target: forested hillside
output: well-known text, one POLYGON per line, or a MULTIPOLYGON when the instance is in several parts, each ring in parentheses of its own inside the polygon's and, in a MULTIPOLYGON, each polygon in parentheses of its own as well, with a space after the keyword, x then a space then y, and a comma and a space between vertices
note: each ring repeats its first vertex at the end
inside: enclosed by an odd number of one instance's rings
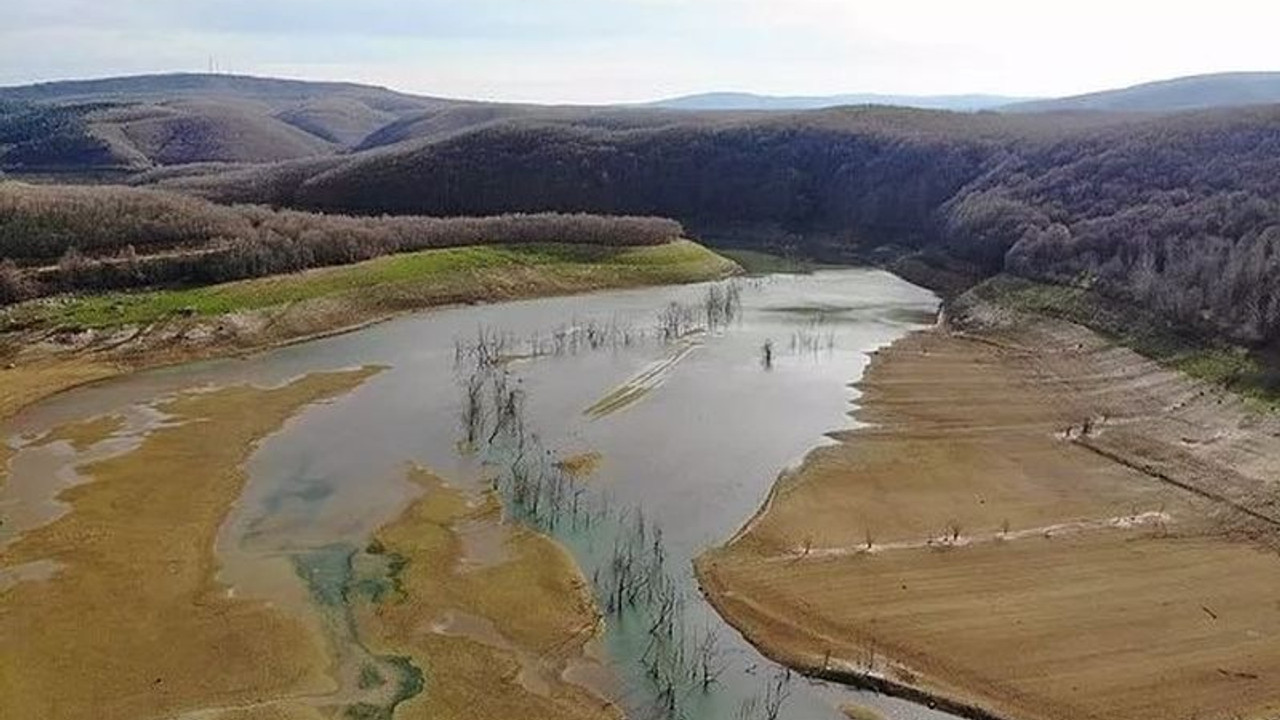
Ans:
MULTIPOLYGON (((226 203, 259 204, 341 214, 459 216, 552 212, 658 216, 676 219, 710 242, 769 244, 825 257, 878 258, 921 252, 934 264, 958 263, 982 276, 1003 273, 1088 288, 1147 307, 1171 323, 1258 346, 1280 341, 1280 258, 1280 105, 1181 113, 955 113, 895 108, 851 108, 806 112, 701 113, 653 109, 557 108, 456 103, 404 96, 375 88, 200 76, 157 78, 155 88, 138 79, 20 89, 0 109, 0 153, 5 163, 37 165, 52 158, 83 164, 118 162, 136 152, 134 184, 152 184, 226 203)), ((1159 84, 1129 91, 1221 103, 1231 99, 1194 88, 1241 88, 1227 76, 1159 84)), ((1250 75, 1245 89, 1253 93, 1270 76, 1250 75)))
POLYGON ((641 214, 676 218, 706 238, 798 244, 811 252, 867 254, 882 246, 942 252, 990 274, 1006 271, 1037 279, 1081 285, 1143 304, 1173 322, 1258 345, 1280 338, 1280 266, 1275 247, 1280 235, 1280 106, 1163 116, 958 114, 894 109, 864 109, 692 119, 649 127, 614 128, 543 120, 498 122, 431 142, 396 146, 352 157, 171 180, 171 185, 225 200, 256 199, 305 209, 378 214, 468 215, 542 211, 641 214))
POLYGON ((1133 300, 1180 324, 1212 330, 1253 345, 1280 339, 1280 106, 1262 109, 1183 116, 1126 129, 1067 139, 1011 157, 944 206, 939 215, 948 248, 986 261, 992 270, 1002 268, 1025 277, 1090 287, 1112 296, 1133 300))
POLYGON ((107 142, 91 134, 85 118, 99 108, 93 105, 36 106, 28 103, 0 101, 0 167, 13 168, 42 168, 57 165, 86 169, 117 165, 121 161, 114 156, 107 142))

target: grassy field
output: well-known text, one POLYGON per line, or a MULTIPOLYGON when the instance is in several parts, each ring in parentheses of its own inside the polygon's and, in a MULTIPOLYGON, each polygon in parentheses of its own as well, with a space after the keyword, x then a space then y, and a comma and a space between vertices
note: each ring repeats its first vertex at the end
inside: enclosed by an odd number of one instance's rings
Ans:
POLYGON ((979 285, 971 291, 977 298, 1016 309, 1066 320, 1088 327, 1168 367, 1174 368, 1195 378, 1215 383, 1255 402, 1261 407, 1280 408, 1280 369, 1275 361, 1249 349, 1192 333, 1132 304, 1119 302, 1078 287, 1044 284, 1009 276, 998 276, 979 285))
MULTIPOLYGON (((1246 473, 1261 486, 1276 475, 1280 458, 1275 421, 1244 423, 1237 404, 1091 333, 1054 326, 1040 332, 972 338, 931 331, 911 336, 878 353, 861 385, 861 429, 837 434, 840 443, 813 451, 799 471, 781 480, 765 508, 731 543, 700 558, 697 565, 706 595, 766 655, 814 673, 852 678, 868 674, 1006 717, 1030 720, 1241 718, 1276 718, 1275 678, 1280 674, 1280 619, 1271 587, 1280 587, 1280 563, 1265 541, 1275 529, 1231 509, 1232 490, 1212 486, 1233 473, 1246 473)), ((1264 489, 1244 500, 1265 516, 1274 502, 1264 489)))
POLYGON ((477 246, 394 255, 356 264, 204 287, 68 297, 49 302, 38 301, 12 308, 0 315, 9 325, 98 328, 148 324, 176 316, 213 316, 261 309, 322 298, 352 298, 365 305, 383 299, 397 306, 419 300, 424 306, 439 301, 479 301, 509 297, 508 280, 521 279, 535 283, 531 294, 538 294, 538 285, 550 284, 562 291, 648 284, 671 284, 715 278, 735 270, 732 263, 693 242, 679 241, 663 245, 626 248, 572 245, 477 246))

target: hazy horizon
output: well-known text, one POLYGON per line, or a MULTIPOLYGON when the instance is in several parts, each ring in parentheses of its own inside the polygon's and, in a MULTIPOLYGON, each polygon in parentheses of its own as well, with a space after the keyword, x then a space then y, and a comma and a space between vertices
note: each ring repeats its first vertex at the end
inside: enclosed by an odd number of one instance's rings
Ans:
POLYGON ((122 0, 107 5, 78 0, 16 0, 0 33, 0 85, 137 74, 209 71, 211 62, 222 73, 373 84, 417 94, 484 100, 556 103, 629 103, 711 92, 798 96, 848 94, 1061 96, 1197 74, 1268 69, 1277 66, 1268 35, 1280 9, 1237 0, 1191 9, 1145 7, 1086 0, 1071 7, 1030 7, 1002 0, 981 0, 963 5, 923 0, 862 7, 838 0, 796 0, 783 7, 765 0, 549 0, 535 4, 503 0, 480 0, 464 7, 433 0, 403 7, 390 0, 365 2, 355 11, 331 0, 199 0, 179 5, 148 0, 122 0))

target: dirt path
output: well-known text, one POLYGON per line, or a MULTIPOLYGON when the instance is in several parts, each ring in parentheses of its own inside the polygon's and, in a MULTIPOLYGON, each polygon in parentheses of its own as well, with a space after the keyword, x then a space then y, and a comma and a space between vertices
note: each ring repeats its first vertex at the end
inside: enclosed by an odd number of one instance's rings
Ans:
POLYGON ((730 544, 699 559, 699 576, 711 601, 767 655, 817 674, 875 677, 886 685, 954 700, 975 712, 1024 720, 1271 718, 1280 710, 1280 558, 1276 554, 1280 429, 1274 417, 1257 417, 1236 400, 1165 370, 1074 325, 999 314, 982 307, 965 333, 930 331, 905 338, 875 358, 864 380, 859 419, 870 426, 836 435, 842 443, 814 451, 799 471, 780 481, 769 505, 730 544))

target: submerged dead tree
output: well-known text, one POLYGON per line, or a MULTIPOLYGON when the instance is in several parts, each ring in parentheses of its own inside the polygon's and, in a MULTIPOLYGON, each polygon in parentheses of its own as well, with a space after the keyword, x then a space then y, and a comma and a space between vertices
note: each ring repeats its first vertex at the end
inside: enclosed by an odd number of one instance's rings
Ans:
MULTIPOLYGON (((652 689, 653 708, 662 718, 688 718, 685 707, 692 696, 712 692, 725 667, 718 637, 710 628, 699 630, 688 627, 687 589, 670 564, 662 526, 647 517, 642 507, 616 507, 606 494, 590 492, 556 463, 554 455, 529 428, 525 415, 526 392, 502 359, 514 349, 508 336, 481 330, 473 343, 458 343, 455 352, 462 395, 463 441, 498 473, 492 482, 511 518, 545 532, 573 536, 588 532, 593 545, 608 551, 586 557, 584 564, 603 612, 619 622, 643 629, 646 647, 638 660, 652 689)), ((586 344, 606 347, 610 336, 627 341, 628 333, 607 330, 598 335, 580 335, 586 344)), ((690 316, 683 310, 671 311, 678 324, 690 316)), ((721 309, 733 303, 721 296, 714 298, 721 309)), ((564 349, 568 353, 571 342, 566 334, 564 349)))
POLYGON ((483 394, 485 384, 483 376, 477 373, 467 377, 464 386, 464 398, 462 403, 461 420, 464 433, 464 440, 467 448, 474 448, 480 436, 483 432, 485 424, 483 394))

